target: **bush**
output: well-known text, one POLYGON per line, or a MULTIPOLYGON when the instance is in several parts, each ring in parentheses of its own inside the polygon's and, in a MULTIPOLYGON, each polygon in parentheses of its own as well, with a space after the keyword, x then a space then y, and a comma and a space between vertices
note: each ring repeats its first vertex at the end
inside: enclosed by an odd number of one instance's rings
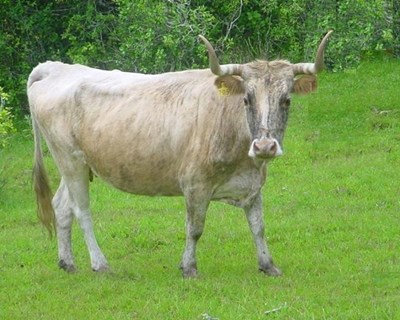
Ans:
POLYGON ((328 68, 332 70, 341 70, 358 66, 363 56, 386 52, 396 53, 395 49, 399 42, 398 28, 399 14, 392 1, 382 0, 361 1, 345 0, 310 1, 306 0, 274 0, 270 1, 244 2, 242 13, 231 35, 235 42, 235 48, 243 42, 242 52, 256 58, 267 54, 269 59, 283 57, 295 62, 312 60, 317 46, 323 34, 332 28, 335 32, 327 49, 326 58, 328 68))
POLYGON ((2 1, 0 13, 0 50, 2 57, 0 64, 0 84, 9 94, 8 100, 16 117, 28 113, 26 94, 26 80, 33 67, 46 60, 58 60, 86 64, 93 67, 108 69, 118 68, 127 71, 154 73, 204 67, 208 64, 205 47, 198 41, 197 34, 203 34, 212 42, 222 63, 242 63, 258 58, 265 59, 286 58, 293 62, 310 61, 314 58, 316 47, 324 33, 331 29, 335 30, 326 53, 327 68, 333 71, 358 67, 361 58, 385 54, 400 57, 400 1, 386 0, 331 0, 321 1, 299 0, 261 0, 257 1, 243 0, 157 0, 108 0, 94 1, 66 0, 34 1, 24 0, 2 1))
POLYGON ((119 55, 118 59, 121 67, 127 70, 139 72, 153 73, 179 70, 196 67, 206 64, 206 56, 204 46, 198 44, 198 34, 204 34, 208 37, 217 37, 216 27, 218 22, 205 6, 192 6, 189 0, 175 1, 162 1, 156 2, 149 0, 141 0, 135 1, 119 0, 119 24, 114 37, 121 39, 119 46, 119 55))
POLYGON ((11 113, 10 109, 6 106, 8 99, 8 94, 4 92, 2 88, 0 86, 0 148, 2 148, 6 146, 8 141, 9 135, 14 132, 16 131, 14 125, 13 120, 13 116, 11 113))

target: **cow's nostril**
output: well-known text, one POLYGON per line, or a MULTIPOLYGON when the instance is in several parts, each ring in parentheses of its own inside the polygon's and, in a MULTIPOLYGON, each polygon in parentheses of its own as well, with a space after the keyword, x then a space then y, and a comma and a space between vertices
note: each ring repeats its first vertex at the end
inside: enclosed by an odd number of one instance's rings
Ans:
POLYGON ((270 149, 271 153, 276 153, 277 149, 277 144, 274 140, 272 143, 272 145, 270 149))

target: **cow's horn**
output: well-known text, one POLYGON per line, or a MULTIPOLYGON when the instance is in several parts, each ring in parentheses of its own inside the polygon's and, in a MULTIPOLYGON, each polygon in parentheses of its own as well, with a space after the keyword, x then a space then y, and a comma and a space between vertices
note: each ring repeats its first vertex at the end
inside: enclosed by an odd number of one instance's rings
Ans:
POLYGON ((330 30, 324 37, 321 42, 319 46, 317 51, 315 63, 302 63, 294 64, 293 67, 294 74, 316 74, 322 71, 324 67, 324 52, 330 35, 333 31, 334 30, 330 30))
POLYGON ((220 76, 231 75, 242 75, 242 69, 243 69, 242 65, 238 64, 234 64, 220 65, 216 54, 214 49, 210 43, 204 36, 200 35, 199 36, 199 37, 203 42, 206 45, 209 57, 211 71, 216 75, 220 76))

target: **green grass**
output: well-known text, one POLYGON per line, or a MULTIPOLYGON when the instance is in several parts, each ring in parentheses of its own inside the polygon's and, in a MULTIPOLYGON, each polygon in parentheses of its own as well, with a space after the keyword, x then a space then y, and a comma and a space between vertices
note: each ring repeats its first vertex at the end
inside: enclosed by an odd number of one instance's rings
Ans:
MULTIPOLYGON (((113 272, 108 274, 91 273, 88 255, 78 226, 74 225, 73 243, 78 273, 67 274, 57 268, 57 250, 55 241, 49 241, 46 233, 37 221, 33 193, 31 189, 32 139, 26 132, 12 138, 12 145, 0 152, 0 319, 316 319, 400 319, 400 61, 365 62, 357 71, 320 75, 319 92, 309 96, 294 98, 285 143, 285 155, 271 164, 267 183, 264 189, 265 211, 268 241, 274 258, 285 274, 279 278, 271 278, 258 273, 254 248, 244 215, 241 210, 215 202, 209 209, 205 232, 198 247, 198 260, 201 277, 195 280, 183 280, 178 268, 184 244, 184 198, 158 198, 140 197, 119 192, 107 186, 97 179, 92 185, 91 194, 93 217, 99 242, 111 265, 113 272), (276 308, 281 309, 267 315, 263 312, 276 308)), ((55 190, 58 177, 51 160, 46 159, 55 190)))

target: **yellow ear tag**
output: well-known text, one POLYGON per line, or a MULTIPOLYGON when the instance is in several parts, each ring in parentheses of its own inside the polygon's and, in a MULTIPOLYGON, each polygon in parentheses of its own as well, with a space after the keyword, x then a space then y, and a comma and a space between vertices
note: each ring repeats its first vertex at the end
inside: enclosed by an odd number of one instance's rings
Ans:
POLYGON ((220 95, 223 96, 229 95, 229 89, 225 84, 225 82, 221 82, 219 87, 218 90, 220 95))

